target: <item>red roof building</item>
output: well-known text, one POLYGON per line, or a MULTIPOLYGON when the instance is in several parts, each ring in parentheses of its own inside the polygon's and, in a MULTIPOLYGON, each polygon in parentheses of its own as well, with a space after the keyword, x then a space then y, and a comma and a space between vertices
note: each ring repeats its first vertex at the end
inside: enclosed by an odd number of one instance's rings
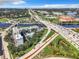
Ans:
POLYGON ((75 18, 68 16, 59 16, 59 20, 62 21, 66 21, 64 22, 69 21, 75 21, 75 18))

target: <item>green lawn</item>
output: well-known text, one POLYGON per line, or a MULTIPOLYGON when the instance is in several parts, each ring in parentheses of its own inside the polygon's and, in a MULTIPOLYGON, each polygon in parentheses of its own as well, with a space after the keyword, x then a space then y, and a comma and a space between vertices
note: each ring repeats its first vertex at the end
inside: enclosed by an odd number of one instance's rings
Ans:
POLYGON ((45 48, 43 49, 45 50, 43 50, 41 55, 44 57, 48 57, 51 56, 49 57, 53 56, 57 56, 70 57, 75 59, 79 59, 79 51, 72 45, 61 36, 59 35, 56 39, 45 48))
POLYGON ((6 18, 0 18, 0 22, 8 22, 8 19, 6 18))

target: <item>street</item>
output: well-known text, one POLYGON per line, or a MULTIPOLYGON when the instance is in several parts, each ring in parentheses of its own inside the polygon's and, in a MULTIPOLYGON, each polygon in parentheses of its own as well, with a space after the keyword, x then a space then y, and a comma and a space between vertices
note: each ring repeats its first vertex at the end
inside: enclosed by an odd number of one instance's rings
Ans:
POLYGON ((72 45, 78 49, 79 49, 79 33, 76 32, 70 29, 66 29, 65 27, 58 25, 57 24, 46 21, 45 21, 34 12, 35 11, 29 10, 29 13, 32 17, 33 18, 37 21, 38 21, 49 27, 49 28, 54 30, 66 39, 68 40, 66 41, 70 41, 68 42, 72 43, 72 45))
POLYGON ((17 22, 15 23, 9 27, 5 29, 4 28, 4 32, 3 30, 1 35, 2 37, 2 39, 3 51, 4 49, 3 54, 3 58, 1 59, 10 59, 9 51, 7 47, 8 46, 8 42, 5 42, 4 39, 5 35, 7 35, 7 31, 13 27, 20 22, 17 22))
POLYGON ((34 57, 42 50, 55 39, 58 35, 56 32, 55 34, 54 34, 46 40, 43 42, 40 41, 33 49, 18 59, 32 59, 34 57))
MULTIPOLYGON (((74 31, 70 29, 67 29, 64 27, 50 22, 44 21, 43 22, 42 18, 39 17, 34 11, 30 10, 29 9, 29 13, 32 17, 33 19, 34 17, 35 21, 38 21, 42 23, 51 29, 53 29, 54 30, 66 39, 71 43, 73 44, 71 45, 74 45, 78 50, 79 46, 79 34, 74 31)), ((20 58, 18 59, 31 59, 35 56, 45 47, 53 40, 54 40, 55 36, 54 34, 54 37, 50 37, 50 40, 48 39, 45 41, 37 44, 34 49, 33 49, 29 52, 24 55, 20 58)))

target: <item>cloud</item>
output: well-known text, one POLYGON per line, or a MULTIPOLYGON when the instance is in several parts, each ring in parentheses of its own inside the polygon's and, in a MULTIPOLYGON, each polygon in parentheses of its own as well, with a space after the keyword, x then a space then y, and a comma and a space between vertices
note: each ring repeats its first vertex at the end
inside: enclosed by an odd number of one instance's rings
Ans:
MULTIPOLYGON (((0 5, 0 8, 79 8, 79 4, 51 4, 39 5, 17 5, 19 4, 26 3, 24 2, 17 2, 17 0, 12 2, 13 4, 14 5, 0 5), (13 2, 14 2, 15 3, 13 3, 13 2)), ((24 0, 20 0, 18 1, 22 1, 24 0)))
POLYGON ((79 4, 44 4, 46 5, 36 6, 30 6, 33 8, 79 8, 79 4))
POLYGON ((38 6, 41 8, 79 8, 79 4, 45 4, 47 5, 38 6))
POLYGON ((0 4, 7 4, 7 3, 16 5, 25 3, 25 1, 23 0, 0 0, 0 4))
POLYGON ((16 1, 12 3, 15 5, 27 3, 26 2, 21 0, 20 1, 16 1))

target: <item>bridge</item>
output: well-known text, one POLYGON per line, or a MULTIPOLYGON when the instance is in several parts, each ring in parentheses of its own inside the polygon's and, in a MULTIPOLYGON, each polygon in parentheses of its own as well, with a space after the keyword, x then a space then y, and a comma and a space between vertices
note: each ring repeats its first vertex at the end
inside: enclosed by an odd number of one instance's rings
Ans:
POLYGON ((73 45, 78 49, 79 49, 79 34, 75 32, 70 29, 67 29, 64 27, 53 23, 42 20, 42 18, 37 15, 34 11, 30 10, 29 9, 29 13, 32 17, 33 19, 34 17, 35 21, 38 21, 42 23, 51 29, 56 30, 54 31, 58 32, 54 34, 55 35, 49 38, 45 41, 37 44, 35 47, 35 48, 32 49, 32 50, 21 57, 18 59, 32 59, 34 57, 44 48, 51 42, 55 39, 53 38, 56 38, 58 34, 57 33, 58 33, 66 39, 73 45))
POLYGON ((79 33, 76 32, 70 29, 66 29, 65 27, 52 23, 51 22, 43 21, 41 17, 38 16, 35 12, 31 10, 30 12, 32 13, 30 13, 31 15, 35 20, 40 22, 52 29, 54 30, 61 35, 71 43, 73 44, 71 45, 74 45, 78 50, 79 46, 79 33), (33 14, 33 15, 32 16, 32 14, 33 14))

